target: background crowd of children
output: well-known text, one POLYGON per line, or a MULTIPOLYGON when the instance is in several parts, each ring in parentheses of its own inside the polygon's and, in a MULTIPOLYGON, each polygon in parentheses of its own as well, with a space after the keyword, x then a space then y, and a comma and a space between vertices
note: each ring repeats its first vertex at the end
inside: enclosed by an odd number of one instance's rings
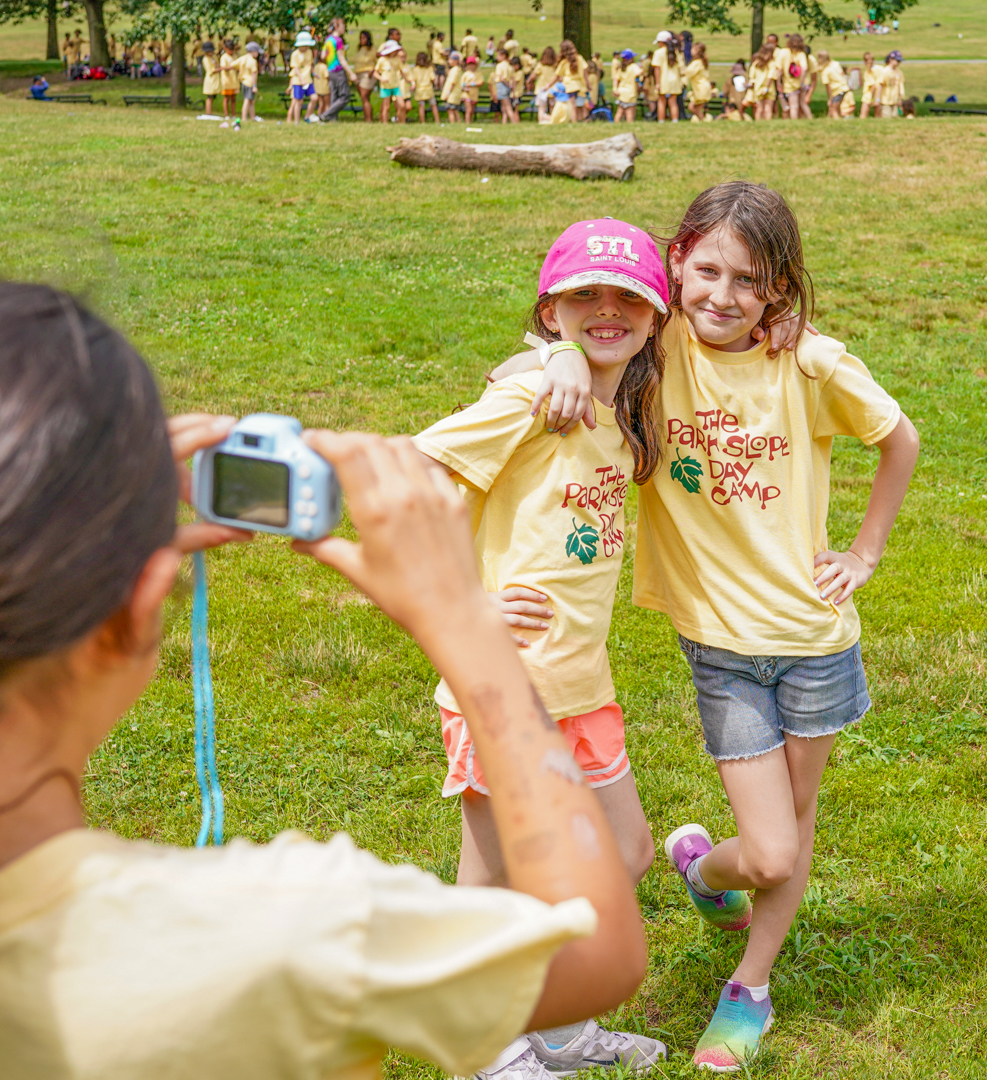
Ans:
MULTIPOLYGON (((404 123, 410 114, 439 123, 441 109, 449 122, 472 121, 486 83, 490 112, 503 123, 518 123, 523 108, 543 123, 563 123, 594 119, 677 121, 686 117, 697 123, 717 118, 731 121, 812 118, 811 100, 821 87, 826 97, 828 118, 847 119, 856 116, 859 96, 859 116, 914 117, 914 99, 905 98, 901 51, 892 50, 879 62, 867 51, 860 66, 848 69, 824 50, 814 53, 799 33, 768 36, 749 62, 738 58, 720 88, 712 78, 705 45, 688 32, 660 31, 646 52, 623 49, 605 63, 599 52, 583 58, 569 39, 534 54, 508 29, 498 43, 491 36, 483 47, 469 28, 456 49, 438 31, 411 60, 396 27, 378 45, 369 30, 360 30, 356 49, 348 56, 345 23, 337 17, 324 32, 313 26, 294 34, 273 31, 263 37, 251 32, 241 50, 237 40, 201 35, 187 47, 186 64, 202 75, 207 114, 213 114, 216 97, 222 98, 224 123, 237 124, 236 98, 242 96, 241 120, 254 119, 259 74, 288 74, 289 123, 335 121, 357 91, 364 121, 376 120, 372 93, 380 96, 379 120, 404 123)), ((109 37, 112 71, 134 77, 164 75, 171 64, 171 45, 158 39, 123 45, 109 37)), ((77 29, 74 37, 66 34, 62 50, 69 73, 83 69, 86 43, 77 29)))

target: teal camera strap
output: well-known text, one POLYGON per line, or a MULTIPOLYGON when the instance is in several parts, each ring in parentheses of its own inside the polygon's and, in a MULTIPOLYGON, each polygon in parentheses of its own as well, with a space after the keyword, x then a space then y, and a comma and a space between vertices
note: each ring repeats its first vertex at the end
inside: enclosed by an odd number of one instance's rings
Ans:
POLYGON ((208 639, 208 596, 204 554, 200 551, 193 554, 195 578, 192 613, 192 666, 195 720, 195 771, 201 799, 202 815, 196 846, 205 847, 211 838, 213 844, 223 844, 224 800, 216 765, 214 701, 208 639))

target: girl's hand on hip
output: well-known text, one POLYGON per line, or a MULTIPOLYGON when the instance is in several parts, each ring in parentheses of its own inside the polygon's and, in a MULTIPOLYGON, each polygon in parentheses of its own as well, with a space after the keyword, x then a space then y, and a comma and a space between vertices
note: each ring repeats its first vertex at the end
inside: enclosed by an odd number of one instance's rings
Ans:
MULTIPOLYGON (((547 605, 548 595, 526 587, 515 586, 488 595, 508 626, 544 631, 549 629, 548 624, 540 620, 553 618, 554 613, 547 605)), ((517 636, 515 639, 519 648, 530 648, 530 642, 517 636)))
POLYGON ((874 569, 853 551, 842 552, 831 550, 827 550, 816 555, 814 562, 814 580, 820 591, 820 598, 838 605, 850 597, 855 590, 865 585, 872 576, 874 569))

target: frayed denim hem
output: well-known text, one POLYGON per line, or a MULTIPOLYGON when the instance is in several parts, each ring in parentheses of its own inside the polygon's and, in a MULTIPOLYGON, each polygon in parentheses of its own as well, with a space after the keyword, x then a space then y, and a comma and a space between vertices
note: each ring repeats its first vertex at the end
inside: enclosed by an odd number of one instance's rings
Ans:
POLYGON ((837 734, 842 731, 861 722, 872 707, 872 703, 868 703, 868 705, 859 716, 843 724, 828 730, 809 734, 805 734, 784 728, 780 729, 786 734, 799 738, 810 739, 824 737, 837 734))
POLYGON ((723 762, 743 760, 751 760, 760 757, 786 745, 783 739, 781 742, 776 745, 765 750, 747 754, 725 755, 718 756, 710 749, 708 745, 703 745, 706 752, 715 762, 723 762))

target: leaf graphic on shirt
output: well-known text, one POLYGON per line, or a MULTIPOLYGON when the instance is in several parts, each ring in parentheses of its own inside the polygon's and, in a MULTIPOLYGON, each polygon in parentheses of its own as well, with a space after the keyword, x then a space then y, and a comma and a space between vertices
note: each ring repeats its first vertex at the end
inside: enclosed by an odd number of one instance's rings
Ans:
POLYGON ((596 556, 599 537, 597 530, 588 525, 577 525, 573 517, 574 531, 567 536, 566 551, 567 556, 576 555, 583 564, 590 564, 596 556))
POLYGON ((677 460, 670 464, 670 475, 672 479, 678 481, 691 493, 697 493, 700 489, 700 479, 703 475, 703 469, 700 462, 689 456, 682 458, 677 447, 676 452, 677 460))

